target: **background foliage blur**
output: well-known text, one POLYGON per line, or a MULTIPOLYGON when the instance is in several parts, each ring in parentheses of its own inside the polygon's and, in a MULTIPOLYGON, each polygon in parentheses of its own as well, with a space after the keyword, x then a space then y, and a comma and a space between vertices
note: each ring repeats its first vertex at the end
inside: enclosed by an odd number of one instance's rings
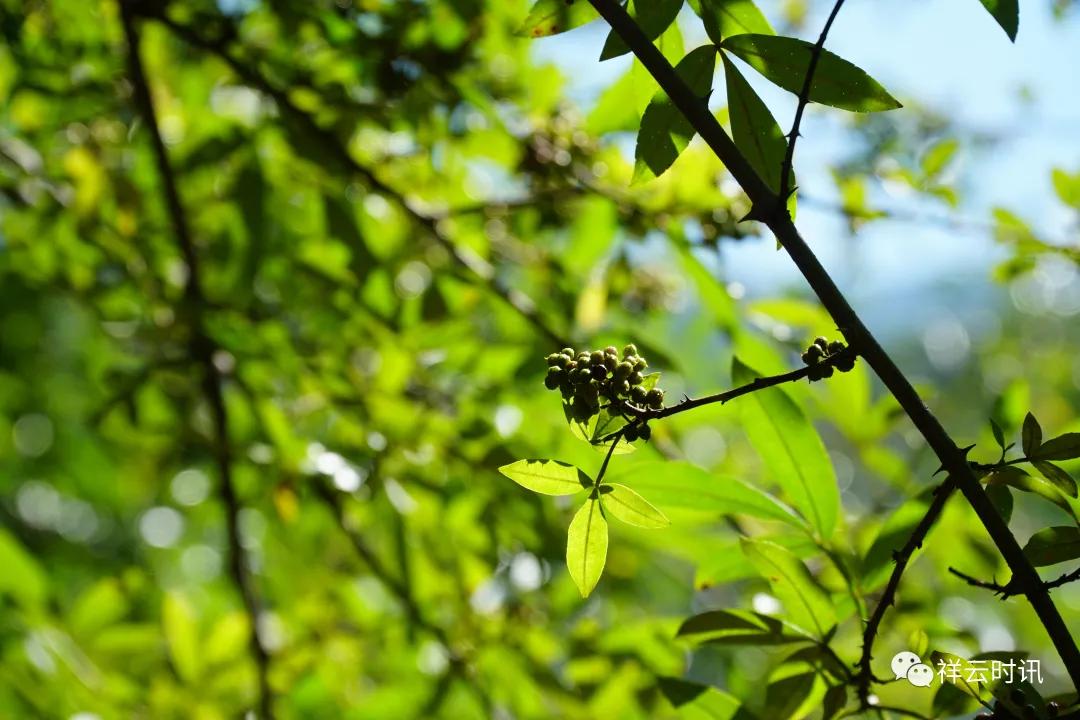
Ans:
MULTIPOLYGON (((661 179, 631 186, 633 130, 657 85, 630 60, 601 93, 568 93, 567 79, 595 64, 605 33, 585 27, 545 47, 514 36, 527 10, 525 2, 132 1, 159 124, 201 266, 201 297, 194 300, 133 81, 117 2, 2 0, 0 14, 0 718, 232 718, 259 702, 249 609, 239 595, 231 554, 242 549, 253 578, 258 646, 269 654, 269 685, 280 717, 664 717, 676 714, 658 690, 658 677, 686 677, 724 689, 725 707, 770 717, 762 688, 782 653, 770 648, 689 647, 672 637, 682 617, 710 607, 775 607, 766 584, 737 551, 739 532, 774 539, 812 556, 774 524, 664 508, 674 525, 663 532, 616 528, 604 580, 583 602, 562 564, 570 506, 526 493, 494 471, 517 457, 554 457, 595 469, 602 457, 570 436, 555 398, 542 390, 543 356, 569 341, 592 347, 636 341, 674 398, 727 388, 733 351, 765 373, 791 369, 809 338, 836 331, 799 286, 740 276, 732 269, 772 247, 752 223, 735 224, 748 208, 714 157, 695 142, 661 179), (239 503, 233 544, 207 372, 222 380, 228 462, 239 503), (210 368, 191 352, 203 336, 213 349, 210 368), (550 46, 576 49, 552 64, 550 46)), ((984 461, 996 458, 987 417, 1014 433, 1030 408, 1053 434, 1079 428, 1077 213, 1080 208, 1080 153, 1038 170, 1052 179, 1059 234, 1023 220, 1021 207, 965 215, 965 177, 996 142, 905 96, 906 109, 885 117, 845 119, 842 159, 802 183, 801 214, 824 213, 847 226, 834 241, 857 256, 861 230, 900 222, 909 236, 943 225, 975 233, 994 274, 944 266, 929 284, 903 286, 880 319, 904 366, 918 376, 948 427, 984 461), (903 211, 889 209, 889 193, 907 199, 903 211)), ((893 510, 928 487, 936 463, 860 363, 852 374, 790 390, 827 439, 845 509, 837 550, 858 563, 861 592, 880 590, 890 560, 867 552, 893 510)), ((988 578, 1005 570, 964 503, 954 502, 903 582, 899 611, 888 615, 877 657, 886 659, 923 631, 930 646, 963 655, 1020 648, 1043 660, 1048 692, 1067 688, 1045 636, 1024 601, 1001 603, 946 574, 949 564, 988 578)), ((652 444, 615 462, 612 472, 665 478, 686 464, 771 487, 730 406, 708 408, 656 425, 652 444)), ((809 38, 822 7, 791 0, 761 4, 778 28, 809 38)), ((1016 497, 1013 528, 1019 537, 1068 517, 1035 496, 1016 497)), ((703 39, 676 26, 659 41, 674 60, 703 39)), ((889 685, 881 699, 930 714, 931 699, 889 685)), ((864 269, 888 277, 917 272, 921 258, 901 253, 903 264, 864 269)), ((1057 591, 1067 622, 1080 618, 1080 587, 1057 591)), ((1075 24, 1069 3, 1031 5, 1031 12, 1075 24)), ((858 657, 856 623, 836 639, 845 661, 858 657)), ((843 586, 834 568, 816 565, 827 588, 843 586)))

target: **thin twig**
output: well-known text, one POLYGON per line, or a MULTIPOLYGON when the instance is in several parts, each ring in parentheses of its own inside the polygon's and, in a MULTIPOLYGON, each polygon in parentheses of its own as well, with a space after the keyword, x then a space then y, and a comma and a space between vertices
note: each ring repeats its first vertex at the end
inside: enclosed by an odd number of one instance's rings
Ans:
POLYGON ((857 666, 856 687, 860 705, 864 708, 870 707, 869 699, 871 682, 875 680, 871 665, 873 645, 886 611, 894 602, 901 578, 914 552, 921 547, 924 540, 941 513, 947 501, 957 486, 950 477, 934 491, 934 497, 924 516, 916 526, 903 547, 894 553, 894 567, 886 586, 864 629, 862 652, 857 666))
POLYGON ((187 25, 174 21, 157 8, 147 10, 148 16, 163 24, 187 43, 211 53, 223 61, 246 84, 272 99, 278 108, 300 124, 305 134, 317 140, 328 150, 327 154, 340 164, 344 170, 360 177, 369 189, 390 199, 397 205, 434 240, 446 250, 455 263, 465 270, 506 303, 555 345, 564 346, 570 343, 540 316, 536 304, 524 293, 499 279, 492 265, 478 255, 457 245, 441 226, 442 219, 419 208, 405 195, 385 182, 370 168, 357 161, 337 137, 317 123, 311 115, 295 105, 286 92, 278 88, 256 69, 238 59, 228 48, 233 43, 229 37, 217 40, 204 38, 187 25))
POLYGON ((203 391, 210 406, 213 423, 213 452, 219 476, 218 492, 226 515, 229 572, 233 582, 241 596, 249 622, 249 648, 256 665, 258 681, 258 701, 260 716, 265 720, 274 718, 272 691, 269 682, 270 656, 259 635, 260 603, 240 536, 239 517, 242 507, 233 483, 231 449, 228 434, 228 420, 221 375, 213 361, 217 347, 205 330, 202 314, 205 303, 201 281, 199 260, 161 134, 140 51, 139 37, 129 0, 119 0, 120 12, 127 44, 130 78, 133 84, 135 100, 149 131, 163 194, 175 235, 188 272, 184 288, 184 301, 191 320, 191 339, 189 349, 192 359, 200 365, 203 373, 203 391))
POLYGON ((791 130, 788 135, 788 140, 784 159, 781 165, 780 189, 778 195, 780 202, 785 203, 790 192, 795 191, 789 185, 797 139, 800 135, 800 128, 805 108, 809 102, 809 97, 813 82, 813 78, 829 31, 845 0, 836 0, 818 39, 812 50, 802 88, 798 96, 798 102, 791 130))
POLYGON ((695 130, 716 154, 750 199, 754 210, 752 214, 765 222, 788 253, 850 344, 868 363, 907 414, 944 466, 951 479, 962 492, 1018 580, 1060 657, 1075 687, 1080 691, 1080 649, 1019 543, 990 500, 968 463, 965 455, 926 405, 912 384, 866 326, 795 227, 782 202, 768 187, 701 100, 675 72, 673 67, 616 0, 588 0, 626 43, 695 130))
MULTIPOLYGON (((952 567, 948 567, 949 572, 966 582, 971 586, 986 589, 991 591, 1003 600, 1022 593, 1020 589, 1010 582, 1003 585, 996 582, 996 578, 989 581, 981 580, 966 574, 952 567)), ((1047 590, 1052 590, 1072 582, 1080 581, 1080 567, 1071 572, 1062 574, 1058 578, 1048 581, 1043 581, 1043 587, 1047 590)))

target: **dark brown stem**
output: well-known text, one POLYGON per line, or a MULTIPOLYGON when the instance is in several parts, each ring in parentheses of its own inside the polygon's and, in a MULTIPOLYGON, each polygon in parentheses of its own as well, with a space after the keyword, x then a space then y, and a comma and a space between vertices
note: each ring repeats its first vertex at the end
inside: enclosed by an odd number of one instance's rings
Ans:
POLYGON ((933 499, 924 516, 912 532, 904 546, 899 550, 894 552, 894 567, 886 586, 864 629, 862 652, 858 663, 857 684, 856 689, 862 708, 871 707, 869 703, 870 686, 874 678, 871 665, 873 644, 885 614, 889 607, 893 605, 902 576, 914 552, 921 547, 927 535, 940 515, 947 501, 956 487, 950 478, 935 490, 933 499))
POLYGON ((837 0, 834 5, 830 14, 812 51, 810 60, 801 90, 798 96, 798 102, 791 130, 788 135, 788 141, 784 159, 781 166, 780 187, 778 195, 781 202, 785 202, 789 194, 795 190, 789 186, 792 171, 794 155, 797 139, 800 135, 800 128, 804 112, 808 103, 814 75, 828 34, 845 0, 837 0))
POLYGON ((138 31, 128 0, 120 0, 120 12, 128 50, 129 72, 138 109, 148 128, 163 194, 180 252, 187 266, 187 277, 184 288, 185 309, 191 320, 190 356, 201 368, 203 376, 203 392, 211 410, 214 458, 219 478, 218 494, 225 510, 227 533, 229 574, 241 597, 250 624, 249 647, 257 669, 259 714, 265 720, 273 719, 273 695, 268 681, 270 657, 259 636, 260 604, 240 535, 239 516, 242 507, 233 483, 231 449, 228 434, 228 419, 221 375, 213 361, 217 347, 205 330, 202 317, 205 301, 202 288, 199 259, 181 202, 175 179, 161 135, 147 77, 140 56, 138 31))
MULTIPOLYGON (((1010 582, 1004 585, 997 583, 996 580, 984 581, 964 573, 954 568, 948 567, 949 572, 966 582, 971 586, 986 589, 991 591, 1003 600, 1020 593, 1019 589, 1010 582)), ((1048 581, 1043 581, 1043 585, 1046 590, 1052 590, 1067 584, 1080 580, 1080 568, 1071 572, 1062 574, 1058 578, 1048 581)))
POLYGON ((1080 691, 1080 650, 1034 568, 1024 555, 1020 545, 985 493, 963 453, 923 401, 910 382, 862 321, 795 227, 783 204, 756 173, 708 108, 678 76, 669 62, 651 42, 616 0, 589 0, 633 52, 724 165, 751 200, 755 217, 762 218, 788 253, 854 350, 863 357, 895 398, 938 457, 950 477, 966 498, 1009 566, 1044 627, 1075 687, 1080 691))

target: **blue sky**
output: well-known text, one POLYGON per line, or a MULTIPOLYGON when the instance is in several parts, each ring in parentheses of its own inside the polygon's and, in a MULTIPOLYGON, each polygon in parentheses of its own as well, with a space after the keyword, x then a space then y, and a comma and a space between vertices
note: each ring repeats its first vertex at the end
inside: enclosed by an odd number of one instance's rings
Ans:
MULTIPOLYGON (((826 47, 864 68, 902 101, 918 103, 954 118, 962 132, 957 177, 964 201, 955 211, 939 203, 874 193, 880 207, 912 209, 936 216, 951 214, 986 221, 993 205, 1006 205, 1032 221, 1035 227, 1055 237, 1068 237, 1070 216, 1054 198, 1048 173, 1053 166, 1080 169, 1080 80, 1080 14, 1074 12, 1061 21, 1052 19, 1049 0, 1022 3, 1019 37, 1015 46, 976 0, 848 0, 834 25, 826 47), (998 135, 1002 141, 982 150, 962 140, 969 133, 998 135), (1025 88, 1031 100, 1020 99, 1025 88)), ((865 227, 853 241, 833 212, 804 205, 799 211, 798 226, 856 304, 889 329, 917 325, 919 318, 895 313, 897 294, 926 293, 961 280, 971 292, 966 305, 983 306, 988 296, 1002 298, 1004 290, 991 284, 988 271, 1003 254, 984 230, 960 231, 923 223, 878 222, 865 227)), ((630 58, 596 62, 607 28, 599 23, 533 44, 535 54, 564 68, 571 98, 585 105, 626 70, 630 58)), ((850 136, 845 129, 841 111, 816 107, 804 124, 796 163, 801 187, 824 199, 834 195, 828 167, 850 152, 850 136)), ((754 295, 803 284, 785 254, 775 252, 770 242, 739 245, 726 253, 727 274, 743 283, 754 295)), ((790 126, 794 97, 753 76, 752 81, 784 129, 790 126)), ((814 41, 832 3, 814 2, 802 36, 814 41)), ((776 1, 762 0, 758 4, 772 19, 779 18, 776 1)), ((703 35, 686 31, 687 48, 705 41, 703 35)), ((926 313, 936 312, 933 303, 924 303, 926 313)), ((962 297, 949 300, 964 305, 962 297)))

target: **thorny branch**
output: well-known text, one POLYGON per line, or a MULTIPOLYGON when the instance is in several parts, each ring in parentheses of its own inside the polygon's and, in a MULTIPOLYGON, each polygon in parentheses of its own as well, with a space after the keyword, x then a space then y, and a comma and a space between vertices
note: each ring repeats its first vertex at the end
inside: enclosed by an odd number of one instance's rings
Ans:
MULTIPOLYGON (((789 255, 855 351, 865 359, 894 397, 933 450, 950 476, 946 486, 955 485, 964 495, 1010 567, 1055 647, 1075 687, 1080 690, 1080 650, 1034 568, 1025 556, 1018 542, 987 496, 965 455, 926 405, 908 379, 866 326, 802 237, 785 208, 785 199, 773 193, 752 167, 709 109, 677 74, 672 66, 616 0, 588 0, 630 48, 691 125, 724 164, 752 202, 754 209, 752 216, 765 222, 789 255)), ((914 552, 936 515, 922 528, 922 534, 904 546, 914 552)), ((872 632, 864 636, 872 642, 884 607, 876 609, 871 619, 878 618, 872 632)), ((949 494, 944 485, 936 503, 943 504, 949 494)))
MULTIPOLYGON (((973 586, 986 589, 991 591, 1003 600, 1023 592, 1012 582, 1007 583, 1003 585, 996 582, 996 580, 984 581, 966 574, 952 567, 948 567, 949 572, 973 586)), ((1076 581, 1080 580, 1080 568, 1064 574, 1053 580, 1043 581, 1043 587, 1048 591, 1076 581)))
POLYGON ((791 130, 788 135, 788 141, 784 159, 781 166, 779 197, 786 201, 789 194, 795 190, 789 186, 792 171, 794 155, 797 139, 800 135, 800 128, 804 112, 808 103, 814 75, 828 34, 845 0, 837 0, 834 5, 817 41, 813 48, 802 87, 798 96, 798 102, 791 130))

